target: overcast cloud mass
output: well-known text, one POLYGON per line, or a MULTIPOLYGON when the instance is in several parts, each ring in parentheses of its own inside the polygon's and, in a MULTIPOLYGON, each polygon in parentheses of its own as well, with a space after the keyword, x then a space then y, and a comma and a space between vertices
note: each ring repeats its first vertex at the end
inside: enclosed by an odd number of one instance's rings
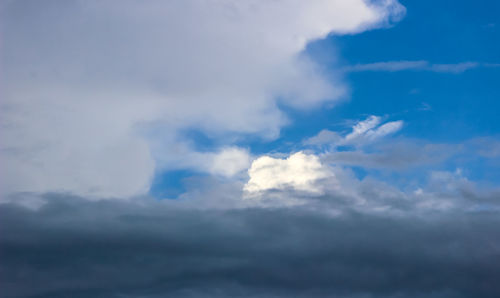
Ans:
POLYGON ((496 118, 500 43, 497 26, 497 4, 436 1, 436 8, 419 1, 377 0, 102 0, 0 0, 0 298, 95 298, 226 297, 445 298, 500 297, 500 127, 496 118))

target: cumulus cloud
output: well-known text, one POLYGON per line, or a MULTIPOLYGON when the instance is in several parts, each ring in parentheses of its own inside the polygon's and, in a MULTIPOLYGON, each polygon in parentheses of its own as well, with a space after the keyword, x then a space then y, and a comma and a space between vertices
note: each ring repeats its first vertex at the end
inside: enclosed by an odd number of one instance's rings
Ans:
POLYGON ((312 154, 306 154, 302 152, 297 152, 284 159, 274 158, 270 156, 262 156, 253 161, 251 166, 248 171, 249 179, 243 189, 250 194, 258 194, 265 191, 272 190, 284 190, 289 189, 297 191, 301 191, 313 194, 321 194, 322 190, 321 185, 317 183, 323 179, 327 178, 331 181, 335 181, 335 177, 331 171, 321 163, 318 157, 312 154))
MULTIPOLYGON (((146 192, 154 172, 189 157, 175 154, 179 144, 172 140, 179 129, 192 127, 217 134, 253 134, 265 138, 277 137, 280 129, 288 120, 277 104, 277 98, 285 105, 300 109, 314 108, 327 101, 334 101, 345 94, 345 86, 340 80, 329 81, 311 60, 301 54, 308 42, 325 37, 329 34, 350 34, 385 25, 403 15, 405 9, 395 0, 370 3, 362 0, 272 1, 194 0, 186 1, 69 1, 53 0, 44 2, 29 0, 25 1, 3 1, 0 8, 2 33, 1 54, 1 148, 0 153, 2 192, 30 191, 34 192, 65 191, 92 197, 108 196, 125 197, 146 192)), ((215 165, 211 169, 220 173, 219 166, 215 165)))

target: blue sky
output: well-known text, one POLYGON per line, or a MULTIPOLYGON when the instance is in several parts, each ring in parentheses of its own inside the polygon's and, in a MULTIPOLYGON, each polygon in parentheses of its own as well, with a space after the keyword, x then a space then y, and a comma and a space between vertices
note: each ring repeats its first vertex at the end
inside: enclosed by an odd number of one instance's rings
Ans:
MULTIPOLYGON (((458 141, 477 136, 498 134, 500 129, 496 114, 499 105, 498 68, 489 68, 485 67, 458 74, 436 73, 421 71, 410 71, 391 73, 356 73, 348 78, 353 87, 352 103, 341 107, 346 112, 339 111, 341 117, 351 117, 358 113, 368 113, 400 115, 409 121, 409 125, 405 130, 405 134, 412 137, 420 137, 432 140, 458 141), (432 113, 417 113, 423 103, 429 104, 432 113), (384 103, 379 105, 373 104, 379 100, 384 103)), ((423 60, 438 64, 453 64, 465 62, 498 63, 500 50, 500 33, 498 29, 498 16, 495 12, 500 8, 496 1, 479 1, 473 7, 466 1, 408 1, 402 2, 407 8, 407 16, 395 26, 389 29, 366 32, 359 35, 343 37, 331 40, 338 44, 345 63, 350 64, 405 60, 423 60)))

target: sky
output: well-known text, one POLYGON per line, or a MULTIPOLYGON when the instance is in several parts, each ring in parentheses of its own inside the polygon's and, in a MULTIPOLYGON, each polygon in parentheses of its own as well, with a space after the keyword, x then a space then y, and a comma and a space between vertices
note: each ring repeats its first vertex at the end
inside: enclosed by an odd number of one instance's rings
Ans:
POLYGON ((175 0, 167 1, 103 0, 0 0, 0 298, 89 297, 220 297, 459 298, 500 296, 500 242, 497 229, 500 216, 500 101, 500 2, 491 0, 468 1, 366 0, 175 0))

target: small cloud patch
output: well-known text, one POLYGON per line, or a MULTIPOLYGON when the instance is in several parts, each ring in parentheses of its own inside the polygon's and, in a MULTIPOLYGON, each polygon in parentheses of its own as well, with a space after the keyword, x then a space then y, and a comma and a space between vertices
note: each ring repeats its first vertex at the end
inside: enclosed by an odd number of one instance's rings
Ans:
POLYGON ((244 187, 245 192, 252 194, 257 194, 271 190, 283 190, 290 189, 315 194, 322 194, 322 188, 317 182, 326 178, 334 178, 334 175, 326 166, 322 165, 318 156, 311 154, 306 154, 302 152, 298 152, 285 159, 274 158, 269 156, 263 156, 255 160, 252 164, 248 172, 250 178, 248 182, 244 187))

